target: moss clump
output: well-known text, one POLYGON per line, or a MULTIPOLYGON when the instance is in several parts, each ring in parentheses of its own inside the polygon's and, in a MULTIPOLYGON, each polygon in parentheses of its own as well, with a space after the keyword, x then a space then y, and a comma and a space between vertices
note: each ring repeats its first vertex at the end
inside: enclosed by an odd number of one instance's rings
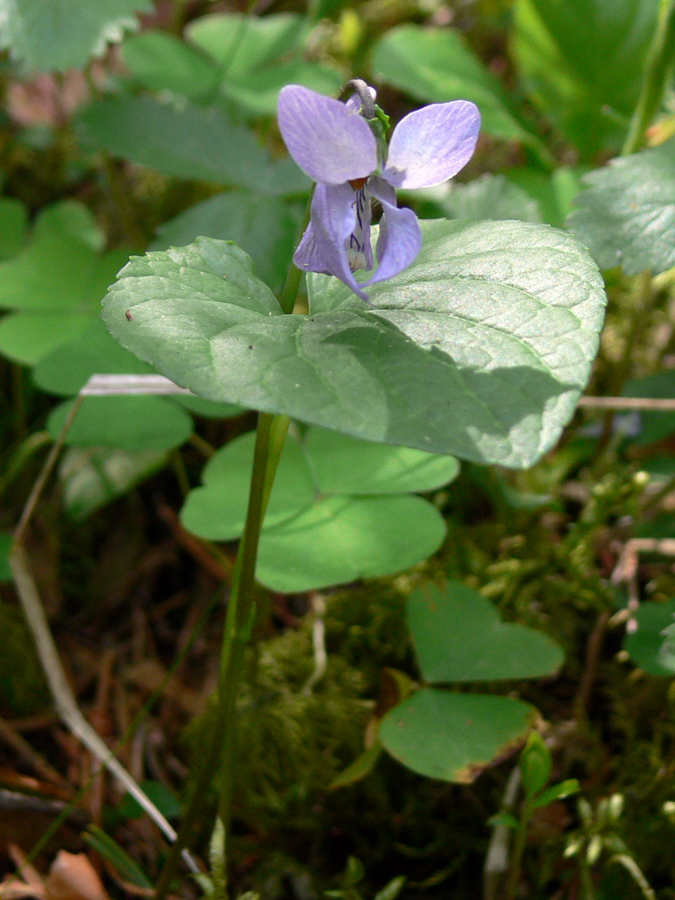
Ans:
MULTIPOLYGON (((289 631, 261 642, 248 653, 247 671, 238 700, 238 745, 235 806, 235 816, 254 831, 267 831, 283 824, 284 829, 313 831, 317 826, 313 807, 337 774, 362 752, 365 726, 373 704, 367 697, 367 678, 341 655, 329 650, 325 672, 312 686, 309 681, 315 670, 311 616, 295 631, 289 631)), ((186 740, 198 757, 210 730, 216 698, 213 705, 188 728, 186 740)))
POLYGON ((315 822, 312 806, 337 774, 362 751, 364 730, 371 704, 363 698, 364 677, 342 658, 329 654, 325 673, 312 688, 308 682, 315 668, 310 628, 303 626, 300 631, 287 633, 262 643, 251 666, 251 675, 239 697, 239 771, 237 779, 239 816, 258 827, 269 828, 278 817, 282 817, 285 828, 314 830, 315 822))

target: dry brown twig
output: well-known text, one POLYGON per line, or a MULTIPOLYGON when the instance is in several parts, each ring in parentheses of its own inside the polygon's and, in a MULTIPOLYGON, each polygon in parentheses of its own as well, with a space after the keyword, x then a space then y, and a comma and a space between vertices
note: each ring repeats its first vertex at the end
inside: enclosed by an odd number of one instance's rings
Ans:
POLYGON ((647 398, 582 396, 579 401, 579 407, 590 409, 626 411, 655 411, 670 412, 675 411, 675 398, 647 398))
POLYGON ((14 727, 0 718, 0 740, 8 746, 44 780, 61 788, 67 788, 66 779, 48 763, 14 727))
POLYGON ((654 553, 666 556, 675 556, 675 538, 654 539, 650 538, 635 538, 627 541, 620 555, 611 577, 612 582, 616 584, 626 583, 629 597, 626 607, 615 614, 608 623, 613 626, 627 621, 627 630, 631 631, 631 624, 635 612, 639 607, 640 603, 638 581, 639 553, 654 553))

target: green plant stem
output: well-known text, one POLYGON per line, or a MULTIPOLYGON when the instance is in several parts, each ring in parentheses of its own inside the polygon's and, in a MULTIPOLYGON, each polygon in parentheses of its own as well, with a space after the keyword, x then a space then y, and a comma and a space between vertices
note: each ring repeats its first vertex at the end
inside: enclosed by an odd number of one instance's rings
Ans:
POLYGON ((216 449, 206 440, 202 436, 195 432, 188 438, 188 443, 192 445, 197 451, 207 459, 209 459, 216 453, 216 449))
POLYGON ((302 276, 302 272, 293 265, 293 272, 289 272, 280 297, 280 304, 284 312, 289 314, 292 313, 302 276), (292 304, 291 309, 287 308, 292 304))
POLYGON ((580 855, 579 860, 581 883, 583 900, 595 900, 595 892, 592 879, 590 867, 585 857, 585 852, 586 848, 584 847, 580 855))
POLYGON ((249 637, 255 610, 254 579, 260 533, 272 483, 289 423, 288 417, 260 413, 258 423, 246 521, 236 560, 226 618, 220 664, 216 718, 206 756, 203 760, 175 841, 171 848, 156 888, 155 900, 164 900, 176 871, 181 852, 188 844, 215 772, 221 762, 221 794, 218 811, 227 835, 229 830, 234 763, 236 716, 236 701, 240 680, 244 651, 249 637))
POLYGON ((522 807, 521 813, 519 819, 520 828, 516 831, 513 849, 510 862, 508 878, 505 887, 504 900, 514 900, 517 892, 520 879, 522 859, 527 841, 527 827, 531 812, 529 805, 526 801, 522 807))
POLYGON ((229 833, 236 738, 236 702, 243 664, 244 652, 250 636, 255 616, 255 571, 260 534, 272 484, 289 425, 289 418, 260 413, 259 417, 246 522, 235 567, 225 627, 219 682, 222 739, 219 816, 225 830, 226 842, 229 833))
POLYGON ((670 83, 675 57, 675 0, 661 0, 661 7, 657 26, 648 55, 639 99, 631 120, 628 136, 622 149, 621 156, 635 153, 642 146, 647 131, 661 104, 665 90, 670 83))
MULTIPOLYGON (((249 639, 256 611, 254 589, 255 571, 260 534, 276 471, 290 422, 287 416, 259 413, 246 519, 234 569, 232 585, 227 610, 221 654, 218 687, 218 700, 214 725, 206 755, 203 760, 175 841, 171 847, 156 887, 155 898, 159 900, 166 898, 177 869, 182 850, 188 846, 194 828, 200 816, 214 774, 219 768, 221 780, 219 814, 225 833, 225 847, 230 828, 232 793, 236 747, 236 702, 241 676, 245 649, 249 639)), ((292 313, 303 273, 291 264, 281 296, 280 303, 285 313, 292 313)), ((309 203, 304 221, 309 219, 309 203)), ((225 897, 225 884, 219 892, 225 897)))

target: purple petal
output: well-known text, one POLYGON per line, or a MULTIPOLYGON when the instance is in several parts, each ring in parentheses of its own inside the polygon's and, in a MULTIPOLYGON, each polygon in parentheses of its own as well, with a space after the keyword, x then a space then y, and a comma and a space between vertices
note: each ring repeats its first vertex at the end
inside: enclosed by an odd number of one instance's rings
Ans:
POLYGON ((391 278, 409 266, 417 256, 421 247, 422 241, 418 220, 414 212, 407 208, 397 208, 394 188, 381 178, 373 177, 368 181, 368 190, 381 202, 384 214, 380 226, 377 248, 379 265, 372 277, 361 285, 366 286, 391 278))
POLYGON ((351 108, 341 102, 298 85, 287 85, 280 91, 278 107, 278 122, 281 133, 290 154, 301 169, 313 180, 322 183, 336 185, 367 176, 377 169, 377 152, 375 139, 367 123, 358 113, 358 109, 351 108))
POLYGON ((325 274, 331 274, 326 267, 328 263, 323 250, 323 246, 318 245, 312 222, 310 221, 293 256, 293 260, 296 266, 303 271, 310 271, 325 274))
MULTIPOLYGON (((337 186, 318 184, 315 190, 312 202, 310 223, 294 255, 294 262, 302 271, 313 271, 335 276, 346 284, 362 299, 367 300, 355 279, 350 268, 346 246, 355 229, 357 218, 355 206, 355 192, 348 183, 337 186)), ((369 232, 365 237, 370 241, 369 232)))
POLYGON ((382 176, 396 188, 414 189, 433 186, 441 183, 452 177, 468 162, 474 151, 480 127, 480 114, 477 107, 472 102, 460 100, 446 103, 432 104, 409 114, 396 127, 390 141, 387 164, 382 176))

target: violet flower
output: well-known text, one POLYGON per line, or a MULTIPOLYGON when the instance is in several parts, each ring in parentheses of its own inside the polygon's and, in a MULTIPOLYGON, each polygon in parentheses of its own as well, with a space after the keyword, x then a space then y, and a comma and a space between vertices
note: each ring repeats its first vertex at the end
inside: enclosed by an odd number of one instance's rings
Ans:
POLYGON ((368 301, 362 288, 395 276, 414 261, 421 247, 421 231, 414 211, 396 206, 395 188, 414 189, 439 185, 460 171, 473 154, 480 126, 480 113, 473 103, 461 100, 429 105, 404 117, 395 128, 388 148, 378 141, 367 119, 373 120, 375 91, 361 82, 362 89, 344 103, 298 85, 286 85, 279 94, 278 125, 289 152, 300 168, 317 183, 311 206, 311 221, 294 255, 294 263, 302 270, 334 275, 351 288, 361 299, 368 301), (377 244, 378 269, 360 285, 352 273, 359 269, 372 270, 373 262, 370 233, 372 197, 380 201, 383 213, 377 244))

